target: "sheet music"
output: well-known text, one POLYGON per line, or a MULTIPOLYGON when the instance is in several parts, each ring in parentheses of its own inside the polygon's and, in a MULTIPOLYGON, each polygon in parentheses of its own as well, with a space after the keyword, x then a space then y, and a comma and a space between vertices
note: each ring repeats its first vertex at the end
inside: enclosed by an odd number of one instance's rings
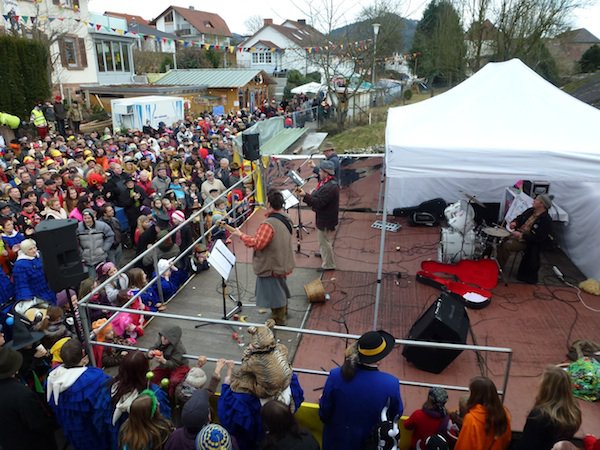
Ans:
POLYGON ((236 257, 220 239, 215 242, 215 244, 207 260, 210 266, 214 268, 223 279, 227 280, 236 261, 236 257))
POLYGON ((283 205, 284 210, 288 210, 288 209, 293 207, 300 203, 300 201, 294 196, 290 190, 286 189, 281 191, 282 196, 283 194, 284 202, 284 207, 283 205))

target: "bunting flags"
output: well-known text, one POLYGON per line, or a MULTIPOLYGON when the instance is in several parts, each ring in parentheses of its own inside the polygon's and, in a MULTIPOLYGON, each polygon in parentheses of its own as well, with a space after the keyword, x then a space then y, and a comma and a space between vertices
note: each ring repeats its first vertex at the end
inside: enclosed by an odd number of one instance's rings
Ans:
MULTIPOLYGON (((203 43, 196 41, 175 40, 167 38, 163 38, 152 35, 135 32, 124 29, 113 28, 105 25, 94 23, 78 18, 60 17, 3 15, 4 20, 8 22, 26 24, 30 21, 33 26, 37 23, 40 25, 46 22, 51 23, 56 20, 63 22, 66 20, 75 20, 78 24, 82 23, 86 26, 98 32, 102 31, 122 36, 130 35, 135 37, 139 36, 145 40, 149 39, 154 40, 158 43, 169 44, 177 43, 184 48, 194 47, 206 50, 213 50, 233 54, 236 50, 241 53, 243 52, 252 53, 259 51, 266 51, 277 54, 286 52, 286 48, 270 47, 244 47, 228 46, 203 43)), ((324 52, 331 50, 349 50, 351 46, 354 50, 368 50, 372 44, 372 39, 340 44, 330 43, 324 46, 317 46, 305 47, 304 50, 307 54, 314 54, 324 52)))

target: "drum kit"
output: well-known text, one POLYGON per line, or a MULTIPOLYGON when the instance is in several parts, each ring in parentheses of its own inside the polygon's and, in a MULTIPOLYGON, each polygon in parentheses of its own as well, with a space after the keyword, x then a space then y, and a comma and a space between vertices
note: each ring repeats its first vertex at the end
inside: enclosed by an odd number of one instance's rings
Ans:
POLYGON ((475 226, 475 214, 472 204, 473 203, 485 208, 483 204, 473 196, 465 194, 467 200, 461 200, 448 206, 444 211, 448 226, 441 228, 440 242, 438 249, 438 261, 445 263, 455 263, 464 259, 472 259, 476 260, 485 257, 496 260, 498 248, 503 241, 510 236, 510 232, 501 226, 475 226))

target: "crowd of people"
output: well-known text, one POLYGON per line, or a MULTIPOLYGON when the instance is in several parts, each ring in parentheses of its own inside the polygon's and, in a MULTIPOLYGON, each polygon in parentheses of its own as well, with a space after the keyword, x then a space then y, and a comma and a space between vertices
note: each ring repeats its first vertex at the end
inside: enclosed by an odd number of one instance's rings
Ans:
MULTIPOLYGON (((129 351, 105 345, 92 346, 96 367, 90 366, 78 326, 77 300, 91 293, 96 286, 116 274, 122 262, 124 248, 134 249, 137 255, 145 253, 138 266, 118 276, 90 298, 90 302, 147 311, 159 311, 193 271, 207 270, 205 245, 191 246, 202 231, 225 219, 237 228, 253 210, 252 185, 239 183, 246 175, 234 157, 232 136, 272 113, 267 104, 259 116, 242 111, 224 116, 204 114, 171 127, 164 124, 122 134, 110 132, 83 134, 56 121, 55 128, 32 113, 39 136, 16 139, 3 148, 0 160, 0 186, 6 198, 0 204, 1 247, 0 294, 2 303, 14 299, 24 308, 11 314, 0 330, 0 449, 56 449, 55 431, 58 427, 74 450, 235 449, 319 449, 319 445, 311 433, 301 427, 294 415, 304 400, 302 387, 288 360, 287 350, 272 334, 273 325, 286 325, 289 291, 285 279, 294 270, 293 225, 284 212, 281 192, 269 191, 267 216, 254 237, 233 229, 245 245, 254 249, 253 266, 257 276, 256 305, 271 308, 273 314, 264 327, 253 327, 238 370, 231 361, 219 360, 210 378, 204 370, 207 359, 202 357, 190 368, 181 328, 174 325, 163 326, 149 352, 129 351), (35 237, 38 223, 69 217, 78 221, 77 238, 88 277, 74 294, 53 292, 48 286, 35 237), (205 205, 207 212, 172 235, 168 233, 205 205), (148 289, 132 301, 153 275, 159 276, 161 289, 148 289), (221 386, 216 411, 211 410, 209 399, 221 386), (191 249, 189 257, 172 262, 184 249, 191 249), (115 366, 118 374, 111 378, 106 369, 115 366), (163 241, 150 252, 144 253, 158 241, 163 241)), ((319 404, 324 450, 378 448, 382 441, 392 449, 399 439, 396 423, 404 411, 399 378, 379 370, 380 363, 395 347, 395 337, 384 331, 366 332, 346 350, 343 365, 329 372, 319 404), (392 424, 382 434, 383 421, 392 424)), ((411 414, 405 427, 413 432, 410 449, 505 450, 512 440, 510 411, 503 405, 492 379, 476 376, 455 412, 447 411, 447 391, 432 387, 423 406, 411 414)), ((572 394, 568 376, 561 368, 547 368, 517 448, 540 449, 566 448, 581 424, 581 413, 572 394)), ((336 269, 332 245, 338 223, 340 166, 334 151, 327 146, 324 161, 313 168, 320 181, 311 193, 298 188, 297 194, 316 212, 322 272, 336 269)), ((144 332, 144 315, 121 312, 108 323, 108 311, 93 310, 89 319, 94 339, 100 343, 134 345, 144 332)), ((217 229, 208 242, 229 237, 223 229, 217 229)))
MULTIPOLYGON (((303 389, 289 362, 287 348, 276 340, 272 332, 274 321, 268 320, 265 326, 248 328, 250 343, 243 352, 241 366, 235 370, 233 361, 218 360, 214 372, 209 376, 205 373, 206 357, 199 357, 194 367, 188 366, 180 327, 169 325, 162 328, 155 343, 148 352, 120 350, 118 372, 113 378, 100 368, 91 367, 82 343, 75 337, 64 338, 50 352, 53 367, 43 384, 29 386, 25 376, 32 359, 41 358, 39 341, 48 338, 42 333, 29 331, 16 322, 13 340, 6 342, 0 331, 0 446, 4 449, 56 449, 55 433, 58 426, 73 449, 124 450, 294 449, 315 450, 321 448, 315 437, 298 423, 295 413, 304 401, 303 389), (220 389, 220 396, 214 411, 208 399, 220 389)), ((400 438, 397 423, 404 410, 399 378, 379 370, 380 362, 394 350, 395 338, 386 331, 368 331, 346 349, 343 366, 332 370, 327 378, 319 404, 318 414, 323 423, 322 448, 328 450, 394 449, 400 438)), ((503 404, 492 379, 480 376, 471 379, 468 397, 461 398, 457 410, 447 409, 448 394, 444 388, 432 387, 422 408, 415 410, 405 422, 405 428, 412 431, 411 450, 505 450, 512 447, 511 414, 503 404)), ((569 376, 563 369, 552 366, 545 370, 521 437, 512 448, 550 450, 577 449, 570 441, 581 425, 581 412, 572 394, 569 376)), ((589 436, 586 440, 591 450, 598 443, 589 436)))

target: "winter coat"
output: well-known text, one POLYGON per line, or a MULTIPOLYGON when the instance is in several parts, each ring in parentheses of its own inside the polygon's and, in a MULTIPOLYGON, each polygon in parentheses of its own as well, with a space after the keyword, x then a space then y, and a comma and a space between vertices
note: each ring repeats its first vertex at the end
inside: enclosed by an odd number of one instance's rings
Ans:
POLYGON ((168 176, 164 178, 158 177, 160 176, 155 176, 152 180, 152 181, 151 185, 155 192, 160 196, 164 196, 169 187, 171 183, 171 179, 168 176))
POLYGON ((392 375, 373 368, 359 365, 353 378, 347 382, 342 376, 340 368, 333 369, 328 376, 319 405, 319 416, 324 424, 323 437, 323 450, 341 449, 350 450, 358 450, 363 448, 365 442, 374 426, 380 421, 381 413, 389 398, 390 404, 387 417, 401 416, 403 411, 403 403, 401 397, 399 380, 392 375))
POLYGON ((26 449, 30 450, 55 449, 53 431, 54 426, 52 418, 36 394, 15 378, 0 379, 0 447, 6 450, 13 450, 26 449))
POLYGON ((339 205, 339 186, 335 179, 331 179, 310 194, 307 193, 304 198, 304 202, 312 208, 316 216, 316 227, 320 230, 333 230, 338 225, 339 205))
POLYGON ((68 118, 74 122, 81 122, 83 119, 83 113, 81 108, 79 104, 75 103, 73 103, 69 109, 68 114, 68 118))
POLYGON ((158 340, 151 349, 157 349, 163 352, 163 357, 167 360, 164 365, 159 365, 160 368, 174 369, 185 364, 186 360, 183 355, 187 352, 181 341, 182 330, 179 326, 171 325, 161 329, 158 340), (169 341, 169 345, 162 345, 160 337, 161 335, 167 338, 169 341))
POLYGON ((43 299, 51 304, 56 305, 57 301, 55 293, 50 289, 46 280, 43 266, 40 257, 30 257, 21 253, 18 257, 13 269, 13 277, 16 291, 15 296, 17 301, 32 299, 35 297, 43 299))
POLYGON ((50 373, 47 380, 47 401, 57 420, 62 427, 66 438, 75 450, 105 450, 110 447, 111 435, 111 399, 107 384, 109 377, 100 369, 92 367, 76 367, 68 369, 63 366, 59 366, 50 373))
POLYGON ((520 450, 551 450, 554 444, 560 441, 567 440, 571 440, 577 430, 576 429, 568 430, 564 430, 555 423, 538 409, 534 409, 530 413, 527 418, 521 437, 518 442, 517 447, 520 450))
POLYGON ((94 221, 94 225, 88 229, 83 222, 78 223, 77 234, 81 251, 82 259, 87 266, 95 266, 101 262, 105 262, 109 251, 114 241, 114 234, 110 226, 101 221, 94 221))
POLYGON ((504 450, 509 447, 512 437, 510 418, 506 409, 507 421, 506 431, 500 436, 492 436, 485 432, 485 424, 487 413, 486 409, 482 404, 477 404, 469 410, 464 419, 462 427, 459 434, 458 440, 455 446, 455 450, 504 450))

